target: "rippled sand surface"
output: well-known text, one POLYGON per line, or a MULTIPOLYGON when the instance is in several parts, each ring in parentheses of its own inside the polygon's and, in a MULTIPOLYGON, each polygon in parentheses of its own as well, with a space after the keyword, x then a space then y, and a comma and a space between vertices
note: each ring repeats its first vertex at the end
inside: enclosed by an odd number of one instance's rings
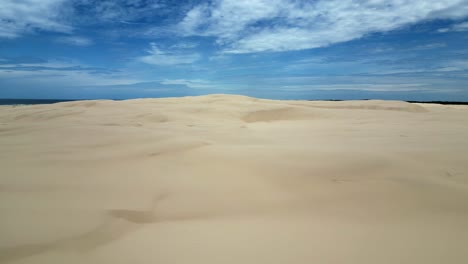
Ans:
POLYGON ((324 263, 389 264, 468 263, 468 107, 415 104, 396 101, 357 101, 329 102, 264 100, 234 95, 210 95, 195 97, 114 101, 81 101, 31 106, 0 106, 0 263, 174 263, 178 264, 239 263, 324 263))

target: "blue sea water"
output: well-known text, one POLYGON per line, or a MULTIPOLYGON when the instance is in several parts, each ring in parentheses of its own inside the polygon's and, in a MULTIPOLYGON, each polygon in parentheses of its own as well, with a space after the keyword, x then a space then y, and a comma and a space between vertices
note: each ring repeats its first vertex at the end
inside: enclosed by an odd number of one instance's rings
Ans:
POLYGON ((27 105, 46 104, 51 104, 61 102, 75 101, 74 100, 56 99, 0 99, 0 105, 27 105))
MULTIPOLYGON (((68 99, 1 99, 0 97, 0 105, 28 105, 47 104, 51 104, 55 103, 64 102, 76 101, 78 100, 68 99)), ((431 103, 449 105, 468 105, 468 102, 446 101, 408 101, 406 102, 417 103, 431 103)), ((322 100, 325 101, 342 101, 340 100, 322 100)), ((115 100, 121 100, 119 99, 112 99, 115 100)), ((361 99, 364 100, 369 100, 367 99, 361 99)), ((79 99, 82 100, 84 99, 79 99)))

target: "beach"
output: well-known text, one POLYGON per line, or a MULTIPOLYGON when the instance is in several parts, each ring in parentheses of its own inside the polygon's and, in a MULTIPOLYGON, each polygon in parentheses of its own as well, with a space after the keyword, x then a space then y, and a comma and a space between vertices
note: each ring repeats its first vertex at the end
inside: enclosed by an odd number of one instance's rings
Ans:
POLYGON ((204 96, 153 99, 72 101, 46 105, 0 106, 0 263, 192 263, 269 263, 389 263, 461 263, 468 263, 468 106, 406 103, 401 101, 343 101, 339 102, 259 99, 245 96, 216 94, 204 96))

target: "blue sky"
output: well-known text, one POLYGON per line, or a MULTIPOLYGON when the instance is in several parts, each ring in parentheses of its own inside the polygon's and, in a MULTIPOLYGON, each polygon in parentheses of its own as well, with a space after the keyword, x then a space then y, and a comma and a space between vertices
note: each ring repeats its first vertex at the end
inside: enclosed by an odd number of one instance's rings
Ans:
POLYGON ((0 0, 0 98, 67 98, 72 99, 160 97, 222 93, 231 93, 268 98, 299 99, 358 99, 367 98, 417 100, 449 100, 468 101, 468 0, 317 0, 313 1, 291 0, 214 0, 210 1, 178 0, 0 0))

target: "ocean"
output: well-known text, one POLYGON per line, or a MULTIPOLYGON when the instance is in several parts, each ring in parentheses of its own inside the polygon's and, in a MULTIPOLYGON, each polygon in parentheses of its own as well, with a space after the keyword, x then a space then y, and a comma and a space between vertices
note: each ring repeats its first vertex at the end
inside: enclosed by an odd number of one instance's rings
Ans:
MULTIPOLYGON (((78 100, 70 99, 0 99, 0 105, 28 105, 47 104, 51 104, 55 103, 64 102, 76 101, 78 100)), ((428 103, 433 104, 454 105, 468 105, 468 102, 446 101, 407 101, 405 102, 416 103, 428 103)), ((344 101, 342 100, 318 100, 321 101, 344 101)), ((363 100, 370 100, 368 99, 360 99, 363 100)), ((78 99, 81 100, 87 100, 85 99, 78 99)), ((112 99, 115 100, 119 100, 117 99, 112 99)))
POLYGON ((75 101, 76 100, 58 99, 0 99, 0 105, 28 105, 47 104, 51 104, 61 102, 75 101))

